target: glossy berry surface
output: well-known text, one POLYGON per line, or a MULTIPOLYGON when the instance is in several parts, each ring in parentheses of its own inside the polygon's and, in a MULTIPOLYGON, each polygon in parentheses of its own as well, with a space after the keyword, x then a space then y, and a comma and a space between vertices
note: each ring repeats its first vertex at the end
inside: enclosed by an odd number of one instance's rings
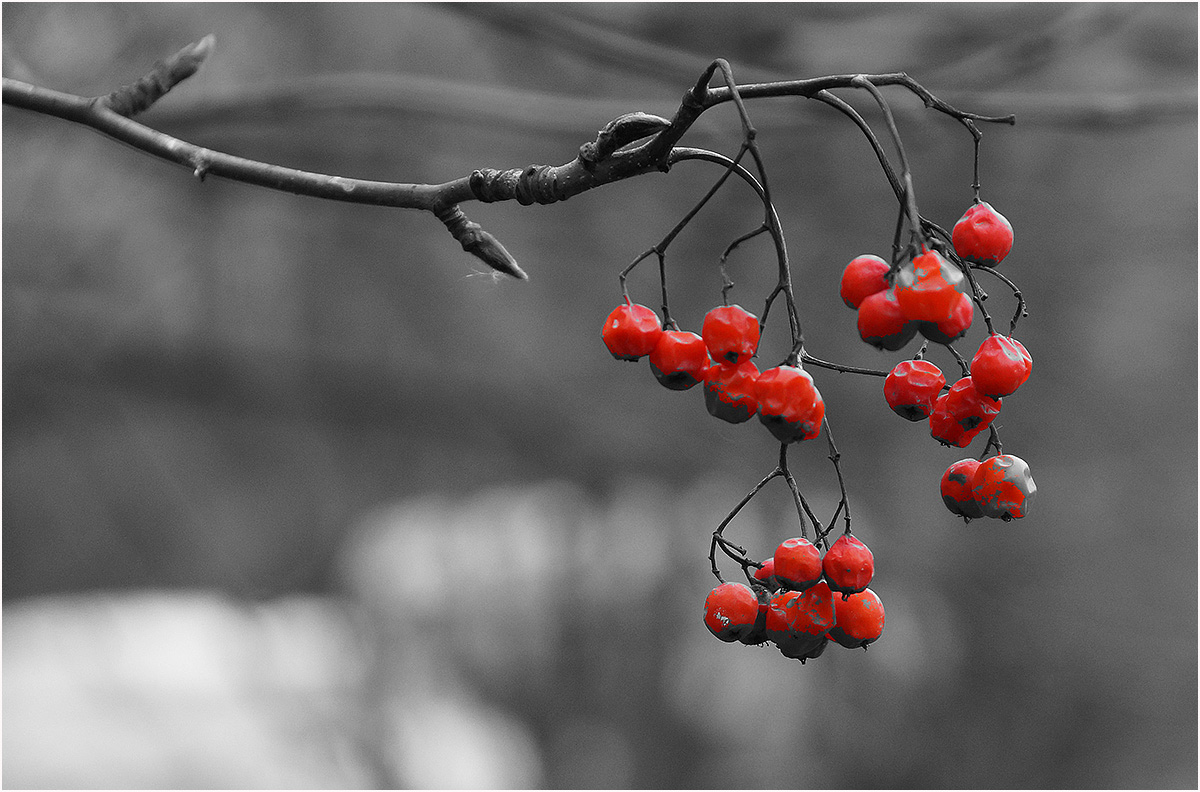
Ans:
POLYGON ((926 360, 906 360, 896 365, 886 377, 883 389, 885 398, 891 409, 902 417, 910 421, 920 421, 929 417, 933 410, 934 403, 945 384, 945 378, 940 368, 926 360))
POLYGON ((822 578, 823 570, 820 551, 804 537, 794 537, 783 541, 777 548, 774 554, 774 574, 780 585, 795 590, 804 590, 816 584, 822 578))
POLYGON ((750 359, 756 353, 760 335, 760 329, 757 317, 736 305, 716 307, 707 313, 702 324, 701 335, 713 360, 721 364, 740 364, 750 359))
POLYGON ((889 286, 886 276, 891 266, 881 258, 873 255, 864 255, 855 258, 847 265, 843 272, 840 285, 840 295, 843 301, 848 307, 857 309, 865 298, 875 293, 885 290, 889 286))
POLYGON ((927 339, 936 343, 948 344, 965 335, 972 323, 974 316, 974 304, 971 298, 963 292, 959 297, 949 319, 937 323, 929 322, 919 322, 919 331, 927 339))
POLYGON ((711 365, 705 373, 704 390, 706 407, 711 415, 731 423, 740 423, 748 420, 757 412, 756 383, 759 373, 757 368, 750 360, 738 365, 711 365))
POLYGON ((835 620, 835 598, 829 587, 823 581, 802 592, 788 591, 772 597, 765 622, 767 637, 774 642, 785 656, 803 660, 819 656, 827 643, 828 633, 835 620))
POLYGON ((956 252, 961 258, 977 263, 994 266, 1000 263, 1012 248, 1014 237, 1011 223, 986 202, 979 202, 970 207, 956 223, 951 234, 952 242, 956 252))
POLYGON ((851 534, 843 534, 827 550, 822 561, 824 578, 831 589, 845 595, 853 594, 865 590, 873 578, 874 568, 873 555, 867 546, 851 534))
POLYGON ((825 411, 825 404, 809 373, 799 367, 787 366, 778 366, 762 372, 756 382, 759 419, 779 442, 786 443, 815 438, 819 435, 825 411))
POLYGON ((760 606, 759 599, 749 587, 740 583, 723 583, 712 590, 706 599, 704 607, 704 621, 709 630, 719 639, 726 642, 732 642, 751 634, 759 617, 760 606))
POLYGON ((829 636, 843 647, 850 648, 865 647, 879 638, 883 631, 885 615, 881 600, 869 587, 860 593, 852 594, 847 600, 837 596, 834 603, 836 623, 829 631, 829 636))
POLYGON ((955 514, 968 519, 975 519, 983 517, 983 512, 973 493, 973 477, 980 463, 977 459, 968 458, 956 462, 947 468, 941 479, 940 488, 942 499, 948 510, 955 514))
POLYGON ((1010 337, 993 334, 983 341, 970 364, 971 376, 975 387, 980 393, 996 398, 1006 396, 1016 391, 1030 376, 1032 369, 1032 358, 1021 343, 1010 337))
POLYGON ((981 463, 972 477, 972 492, 984 516, 1009 520, 1026 516, 1037 490, 1027 463, 1021 458, 1006 454, 990 458, 981 463))
POLYGON ((895 279, 896 297, 905 317, 910 320, 938 323, 949 320, 958 304, 964 278, 962 271, 948 262, 937 251, 929 251, 915 257, 910 265, 901 268, 895 279))
POLYGON ((857 327, 862 340, 879 349, 891 351, 898 351, 913 338, 917 331, 917 323, 909 320, 905 315, 896 297, 895 290, 890 288, 866 297, 858 307, 857 327))
POLYGON ((626 302, 612 311, 607 318, 602 333, 602 338, 610 353, 618 360, 635 361, 648 354, 653 350, 663 334, 663 330, 657 314, 651 309, 643 305, 626 302))
POLYGON ((653 374, 662 385, 673 390, 686 390, 701 382, 710 363, 706 345, 699 335, 690 332, 669 330, 663 332, 655 347, 649 354, 649 361, 653 374))
POLYGON ((959 379, 948 391, 936 400, 930 418, 931 435, 940 442, 950 446, 965 447, 981 432, 989 426, 1001 409, 1001 401, 981 394, 975 388, 970 376, 959 379))

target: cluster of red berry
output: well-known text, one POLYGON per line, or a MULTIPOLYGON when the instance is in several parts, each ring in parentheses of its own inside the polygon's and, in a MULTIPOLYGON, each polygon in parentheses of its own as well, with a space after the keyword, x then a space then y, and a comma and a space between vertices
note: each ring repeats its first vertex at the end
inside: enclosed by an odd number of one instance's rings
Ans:
POLYGON ((902 361, 889 372, 884 382, 884 396, 891 409, 902 417, 914 422, 929 419, 932 437, 947 446, 965 447, 990 425, 1001 409, 1001 397, 1011 395, 1029 376, 1032 369, 1032 359, 1025 347, 1015 339, 993 334, 982 343, 969 366, 970 374, 961 378, 947 389, 944 373, 930 361, 918 359, 902 361))
POLYGON ((941 477, 941 490, 943 501, 950 511, 967 519, 987 517, 1009 520, 1026 516, 1036 488, 1027 463, 1022 459, 1013 455, 1002 454, 982 461, 970 458, 961 460, 951 465, 941 477))
POLYGON ((753 587, 740 583, 723 583, 712 590, 705 601, 704 621, 709 630, 722 641, 756 645, 771 641, 788 657, 802 661, 820 656, 831 639, 846 648, 864 647, 881 637, 885 614, 879 597, 867 587, 873 577, 874 563, 871 551, 851 533, 845 533, 821 556, 819 549, 803 537, 786 539, 754 573, 753 587))
POLYGON ((647 355, 653 374, 664 387, 683 391, 703 382, 706 407, 711 415, 731 423, 743 423, 757 414, 762 424, 783 444, 818 437, 825 411, 825 404, 809 373, 798 366, 780 365, 761 372, 750 359, 757 352, 761 329, 757 316, 736 305, 723 305, 709 310, 702 323, 701 334, 664 328, 654 310, 627 300, 608 315, 601 337, 612 355, 619 360, 635 361, 647 355))
MULTIPOLYGON (((819 656, 831 640, 847 648, 865 647, 883 634, 884 612, 880 598, 868 587, 874 572, 874 555, 852 534, 844 484, 842 500, 826 528, 821 526, 786 469, 787 444, 817 437, 822 430, 826 404, 800 361, 841 368, 804 355, 797 323, 793 327, 794 349, 783 364, 760 372, 752 359, 757 353, 762 328, 756 316, 737 305, 722 305, 707 312, 699 335, 678 329, 664 304, 663 316, 626 298, 606 319, 601 338, 615 359, 633 361, 648 357, 652 373, 663 386, 676 391, 703 385, 706 406, 711 415, 731 423, 744 423, 756 415, 781 445, 779 466, 744 499, 714 533, 710 558, 718 583, 705 600, 704 624, 722 641, 756 645, 772 642, 785 656, 803 661, 819 656), (804 511, 817 529, 813 543, 805 536, 784 540, 769 559, 759 563, 722 536, 724 528, 759 488, 776 475, 784 477, 793 491, 805 533, 804 511), (748 583, 725 582, 714 557, 718 548, 740 564, 748 583), (844 508, 845 532, 830 545, 827 536, 844 508)), ((839 291, 845 304, 857 310, 860 337, 876 348, 897 351, 920 333, 929 341, 947 346, 959 362, 963 376, 948 387, 944 373, 921 353, 886 372, 883 395, 893 411, 912 422, 928 420, 932 437, 947 446, 965 447, 991 425, 1006 398, 1030 377, 1033 359, 1019 340, 993 332, 990 315, 982 311, 990 333, 968 364, 952 346, 972 325, 976 304, 986 297, 973 281, 972 269, 991 271, 1011 250, 1012 226, 988 204, 977 201, 936 248, 921 235, 903 258, 898 244, 893 264, 868 254, 854 259, 844 270, 839 291)), ((1024 460, 1002 453, 998 433, 993 427, 983 457, 994 446, 995 457, 957 461, 942 477, 941 491, 947 508, 967 519, 987 516, 1007 520, 1025 516, 1036 488, 1024 460)), ((830 437, 830 458, 837 469, 838 454, 830 437)))
MULTIPOLYGON (((864 341, 880 349, 899 350, 919 332, 928 340, 947 345, 963 336, 973 321, 973 302, 965 288, 963 271, 932 250, 915 256, 910 264, 895 269, 876 256, 859 256, 846 265, 841 282, 841 297, 848 306, 858 310, 858 330, 864 341)), ((947 446, 965 447, 991 425, 1001 408, 1001 399, 1015 392, 1032 374, 1032 357, 1022 343, 1011 337, 993 333, 982 342, 963 377, 947 388, 944 373, 933 363, 919 358, 898 363, 887 375, 883 391, 888 405, 900 416, 914 422, 928 419, 932 437, 947 446)), ((999 455, 986 461, 963 460, 948 468, 942 480, 942 497, 951 511, 968 519, 986 516, 1008 519, 1025 516, 1036 487, 1025 462, 1011 455, 999 455)), ((1013 247, 1012 225, 985 201, 974 204, 956 224, 951 236, 955 254, 965 262, 991 267, 998 265, 1013 247)))

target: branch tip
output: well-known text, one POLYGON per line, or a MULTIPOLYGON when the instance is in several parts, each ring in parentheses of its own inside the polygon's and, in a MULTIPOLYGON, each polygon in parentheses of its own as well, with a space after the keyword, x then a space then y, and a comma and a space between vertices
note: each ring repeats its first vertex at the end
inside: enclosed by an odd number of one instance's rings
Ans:
POLYGON ((520 280, 528 280, 528 275, 520 268, 515 259, 493 235, 483 229, 479 224, 469 220, 456 204, 436 210, 434 213, 466 251, 477 257, 495 271, 505 274, 520 280))
POLYGON ((103 99, 103 104, 120 115, 130 117, 146 110, 180 82, 196 73, 215 47, 215 36, 209 33, 199 41, 186 46, 168 58, 155 64, 152 71, 135 82, 117 89, 103 99))

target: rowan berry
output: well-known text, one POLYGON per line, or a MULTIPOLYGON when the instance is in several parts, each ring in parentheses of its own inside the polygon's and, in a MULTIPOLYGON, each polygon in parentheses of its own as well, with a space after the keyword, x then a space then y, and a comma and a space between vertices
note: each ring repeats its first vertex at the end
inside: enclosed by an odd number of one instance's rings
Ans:
POLYGON ((739 583, 722 583, 712 590, 706 599, 704 609, 704 621, 709 630, 722 641, 732 642, 751 634, 759 617, 760 605, 758 597, 749 586, 739 583))
POLYGON ((968 458, 959 461, 948 467, 941 478, 940 491, 944 503, 951 512, 968 519, 980 518, 984 516, 981 506, 975 499, 973 492, 973 476, 980 464, 979 460, 968 458))
POLYGON ((890 270, 890 265, 881 258, 873 255, 865 255, 854 258, 843 271, 840 286, 840 296, 848 307, 857 309, 865 298, 888 287, 887 274, 890 270))
POLYGON ((753 577, 761 582, 770 589, 776 589, 778 586, 774 579, 774 558, 768 558, 763 562, 761 567, 754 572, 753 577))
POLYGON ((609 314, 602 332, 602 338, 611 354, 618 360, 635 361, 651 352, 659 341, 663 331, 659 318, 653 310, 640 304, 633 304, 627 300, 625 304, 619 306, 609 314))
POLYGON ((902 417, 910 421, 920 421, 928 418, 933 410, 933 405, 945 384, 945 377, 937 366, 927 360, 906 360, 896 365, 886 377, 883 389, 885 398, 892 410, 902 417))
POLYGON ((857 327, 863 341, 879 349, 893 351, 899 350, 913 338, 917 331, 917 323, 909 320, 905 315, 896 297, 895 290, 890 288, 866 297, 858 306, 857 327))
POLYGON ((797 659, 807 659, 810 653, 814 651, 821 652, 828 636, 817 636, 806 633, 795 633, 789 629, 789 620, 795 620, 801 592, 784 590, 770 598, 765 625, 767 637, 775 644, 785 656, 797 659))
POLYGON ((757 317, 736 305, 727 305, 714 308, 707 313, 702 324, 701 334, 714 361, 723 364, 740 364, 750 359, 756 352, 760 336, 760 329, 757 317))
POLYGON ((821 580, 823 571, 820 551, 804 537, 794 537, 783 541, 777 548, 774 554, 774 575, 780 585, 790 589, 802 591, 814 585, 821 580))
POLYGON ((1013 455, 1004 454, 990 458, 982 462, 972 476, 972 492, 981 509, 984 516, 1009 520, 1026 516, 1037 490, 1028 465, 1024 460, 1013 455))
POLYGON ((766 617, 769 609, 769 596, 767 588, 757 587, 753 590, 759 602, 759 610, 753 627, 750 631, 739 638, 740 642, 747 645, 760 645, 768 640, 765 628, 766 617))
POLYGON ((747 361, 738 365, 712 365, 706 371, 704 381, 704 390, 706 406, 711 415, 731 423, 740 423, 748 420, 757 412, 756 383, 759 373, 753 362, 747 361))
POLYGON ((879 638, 883 630, 885 618, 884 610, 880 598, 868 588, 847 598, 835 598, 834 606, 836 623, 829 631, 829 636, 843 647, 850 648, 865 647, 879 638))
POLYGON ((707 348, 700 336, 691 332, 667 330, 663 332, 658 342, 649 355, 649 361, 653 374, 662 385, 673 390, 686 390, 701 382, 710 363, 707 348))
POLYGON ((956 223, 951 234, 952 242, 956 252, 961 258, 977 263, 992 266, 998 265, 1010 251, 1014 240, 1013 229, 1011 223, 986 202, 978 202, 970 207, 956 223))
POLYGON ((851 534, 847 533, 838 538, 826 552, 822 561, 824 578, 831 589, 840 593, 844 597, 865 590, 873 577, 874 567, 873 555, 867 546, 851 534))
POLYGON ((787 365, 771 368, 761 373, 756 382, 759 420, 783 444, 814 438, 819 435, 825 411, 825 404, 809 373, 801 368, 787 365))
POLYGON ((778 594, 771 598, 765 622, 765 630, 768 638, 775 643, 785 656, 803 660, 819 656, 827 645, 829 629, 835 624, 835 599, 829 587, 822 581, 803 592, 789 591, 778 594))
POLYGON ((902 267, 895 277, 895 291, 897 300, 905 317, 910 320, 938 323, 950 320, 958 304, 964 278, 962 271, 947 261, 936 251, 930 250, 914 258, 909 266, 902 267))
POLYGON ((971 376, 975 387, 980 393, 996 398, 1006 396, 1016 391, 1030 376, 1032 369, 1032 359, 1025 347, 1013 338, 994 334, 983 341, 970 364, 971 376))
POLYGON ((958 298, 957 303, 952 311, 950 319, 935 323, 931 322, 920 322, 918 326, 921 333, 925 338, 936 343, 949 344, 965 335, 972 323, 974 314, 974 304, 971 298, 963 292, 958 298))
POLYGON ((935 401, 933 411, 930 416, 931 435, 945 445, 965 447, 981 432, 989 426, 1001 409, 1001 401, 981 394, 975 388, 970 376, 960 379, 944 394, 935 401))

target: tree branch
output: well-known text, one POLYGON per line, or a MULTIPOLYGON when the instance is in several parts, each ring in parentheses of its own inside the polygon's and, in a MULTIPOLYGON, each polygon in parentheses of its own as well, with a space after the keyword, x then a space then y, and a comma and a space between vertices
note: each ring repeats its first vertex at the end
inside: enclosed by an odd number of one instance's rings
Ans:
POLYGON ((145 110, 182 80, 195 73, 213 48, 214 38, 210 35, 159 63, 147 76, 106 96, 87 98, 57 91, 4 77, 2 103, 85 125, 148 154, 187 167, 201 180, 211 175, 299 195, 338 201, 429 211, 439 218, 463 248, 496 270, 522 279, 524 272, 496 239, 466 218, 457 204, 472 200, 487 202, 515 200, 524 205, 554 203, 605 184, 669 168, 673 147, 704 111, 724 102, 758 98, 795 96, 828 100, 817 94, 834 88, 861 87, 864 80, 876 86, 899 85, 917 95, 927 107, 949 115, 971 128, 973 120, 1013 124, 1013 116, 989 117, 963 112, 940 100, 906 74, 846 75, 736 86, 707 87, 715 67, 710 66, 683 99, 671 121, 635 112, 614 120, 601 131, 595 144, 585 144, 576 160, 558 166, 536 165, 508 170, 478 169, 467 176, 440 184, 417 184, 365 180, 305 171, 254 161, 199 146, 142 125, 128 117, 145 110))

